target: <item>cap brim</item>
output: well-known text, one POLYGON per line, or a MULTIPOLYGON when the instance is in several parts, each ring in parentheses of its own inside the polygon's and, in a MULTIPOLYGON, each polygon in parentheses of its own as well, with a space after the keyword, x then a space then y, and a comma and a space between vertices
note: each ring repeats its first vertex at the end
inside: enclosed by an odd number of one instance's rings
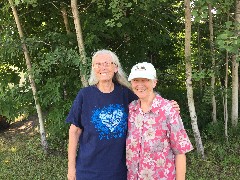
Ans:
POLYGON ((142 78, 151 79, 155 79, 155 77, 151 75, 147 74, 142 73, 144 72, 138 73, 135 72, 134 74, 130 74, 128 78, 128 81, 130 81, 136 78, 142 78))

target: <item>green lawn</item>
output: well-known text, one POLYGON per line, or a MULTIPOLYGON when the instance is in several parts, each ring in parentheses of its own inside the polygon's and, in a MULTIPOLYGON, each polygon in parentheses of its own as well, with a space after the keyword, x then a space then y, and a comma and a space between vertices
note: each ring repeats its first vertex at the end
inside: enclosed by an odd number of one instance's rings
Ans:
POLYGON ((5 137, 1 132, 0 137, 0 179, 9 180, 20 180, 18 179, 25 180, 57 180, 66 179, 67 169, 67 156, 66 152, 58 152, 54 151, 48 155, 44 154, 41 148, 40 142, 40 138, 38 138, 38 134, 33 135, 25 134, 17 134, 12 137, 5 137))
MULTIPOLYGON (((50 150, 52 151, 48 156, 43 153, 41 148, 39 134, 33 133, 14 133, 6 132, 4 133, 0 133, 0 179, 9 180, 17 180, 21 179, 25 180, 57 180, 66 179, 67 169, 67 155, 66 148, 61 148, 57 151, 50 150)), ((238 138, 234 138, 237 140, 227 143, 219 143, 212 141, 204 142, 206 158, 207 159, 203 160, 197 156, 196 149, 194 151, 187 154, 187 180, 240 180, 240 144, 238 138)))

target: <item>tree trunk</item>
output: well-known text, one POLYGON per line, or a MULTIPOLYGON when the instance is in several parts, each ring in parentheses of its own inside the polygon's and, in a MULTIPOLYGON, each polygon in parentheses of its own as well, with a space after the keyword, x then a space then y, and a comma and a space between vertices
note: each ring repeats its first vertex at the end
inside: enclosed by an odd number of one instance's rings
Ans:
POLYGON ((71 33, 70 32, 69 22, 68 21, 66 8, 63 4, 62 2, 61 6, 61 10, 64 22, 64 23, 66 30, 67 34, 71 33))
MULTIPOLYGON (((66 8, 62 2, 61 5, 61 10, 64 22, 64 23, 66 30, 67 34, 70 34, 71 31, 70 30, 69 21, 68 20, 66 8)), ((66 100, 68 95, 66 88, 66 78, 63 83, 63 96, 64 100, 66 100)))
POLYGON ((232 58, 232 117, 231 115, 232 121, 232 126, 235 127, 237 126, 238 120, 238 67, 239 65, 237 61, 236 60, 236 56, 238 55, 234 55, 232 58))
POLYGON ((11 6, 15 20, 18 30, 20 37, 22 41, 22 46, 26 62, 28 72, 29 76, 29 79, 35 102, 35 104, 37 111, 39 121, 41 140, 41 142, 44 152, 47 153, 48 146, 46 138, 46 134, 45 134, 43 117, 40 104, 39 103, 36 95, 37 93, 36 85, 35 84, 34 79, 31 72, 32 72, 31 62, 27 47, 24 41, 23 42, 23 37, 24 37, 22 29, 17 12, 12 0, 9 0, 9 2, 11 6))
POLYGON ((225 90, 223 98, 224 100, 223 99, 224 105, 224 116, 225 128, 224 126, 225 132, 225 137, 228 142, 228 99, 227 101, 228 97, 228 93, 227 95, 228 91, 228 57, 229 59, 228 54, 228 50, 226 53, 226 59, 225 72, 226 70, 225 75, 225 90))
POLYGON ((192 80, 192 76, 191 57, 191 50, 190 46, 191 38, 191 15, 190 4, 190 0, 186 0, 184 1, 185 7, 185 50, 186 70, 186 82, 187 94, 189 110, 191 118, 191 122, 193 131, 198 153, 201 154, 201 155, 203 159, 205 158, 204 154, 204 150, 200 134, 198 127, 197 120, 197 116, 195 110, 194 100, 193 95, 192 80))
POLYGON ((86 61, 85 50, 83 40, 81 26, 78 11, 77 4, 77 0, 71 0, 71 5, 74 21, 75 27, 77 38, 79 50, 80 55, 81 59, 81 60, 83 67, 80 71, 80 75, 82 83, 84 87, 88 86, 88 84, 86 74, 86 66, 87 62, 86 61))
MULTIPOLYGON (((238 54, 237 56, 238 53, 234 55, 232 59, 232 126, 235 127, 237 126, 238 122, 238 69, 239 63, 237 62, 238 54)), ((237 36, 239 35, 240 31, 238 27, 240 22, 240 0, 236 0, 236 9, 235 16, 236 26, 236 30, 237 36)))
MULTIPOLYGON (((201 51, 200 36, 200 29, 198 24, 198 30, 197 34, 198 34, 197 38, 198 50, 198 64, 199 72, 202 72, 202 60, 201 51)), ((202 77, 199 81, 200 91, 200 95, 202 98, 203 92, 203 80, 202 77)))
POLYGON ((216 107, 215 90, 215 68, 216 70, 215 65, 215 54, 214 50, 215 52, 214 46, 213 25, 212 11, 212 7, 211 4, 208 4, 209 18, 209 23, 210 39, 210 45, 212 60, 212 66, 213 74, 211 78, 211 82, 212 96, 212 119, 215 124, 217 122, 216 113, 216 107))

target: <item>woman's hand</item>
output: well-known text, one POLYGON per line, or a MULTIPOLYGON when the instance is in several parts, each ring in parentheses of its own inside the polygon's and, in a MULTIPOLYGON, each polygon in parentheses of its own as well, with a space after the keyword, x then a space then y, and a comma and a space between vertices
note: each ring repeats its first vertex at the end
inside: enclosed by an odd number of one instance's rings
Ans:
POLYGON ((171 100, 172 107, 178 112, 180 113, 180 108, 178 104, 175 100, 171 100))
POLYGON ((67 175, 68 180, 76 180, 76 169, 74 166, 73 168, 69 168, 68 170, 68 174, 67 175))

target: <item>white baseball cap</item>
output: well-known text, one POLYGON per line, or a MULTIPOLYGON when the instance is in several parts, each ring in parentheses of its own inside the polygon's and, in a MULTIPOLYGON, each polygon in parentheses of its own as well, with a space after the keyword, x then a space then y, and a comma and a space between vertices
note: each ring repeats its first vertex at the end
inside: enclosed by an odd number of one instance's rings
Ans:
POLYGON ((156 71, 154 67, 151 63, 144 62, 136 64, 132 67, 131 72, 128 78, 128 81, 131 81, 132 79, 139 78, 156 79, 157 75, 156 77, 156 71))

